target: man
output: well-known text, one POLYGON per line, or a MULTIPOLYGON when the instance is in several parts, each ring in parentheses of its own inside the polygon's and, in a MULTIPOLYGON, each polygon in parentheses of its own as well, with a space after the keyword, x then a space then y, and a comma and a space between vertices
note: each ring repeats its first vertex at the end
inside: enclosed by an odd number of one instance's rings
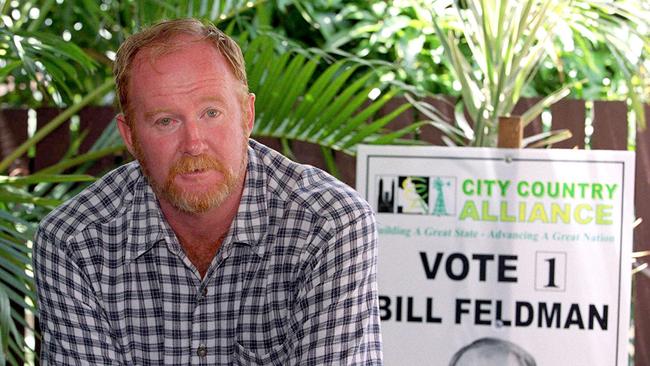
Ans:
POLYGON ((536 362, 528 352, 519 346, 506 340, 487 337, 478 339, 470 344, 465 346, 455 353, 449 364, 451 366, 535 366, 536 362))
POLYGON ((35 240, 34 265, 39 297, 43 364, 70 365, 381 365, 381 352, 375 271, 376 261, 376 232, 372 210, 353 190, 316 168, 297 164, 249 138, 254 120, 254 95, 248 92, 243 57, 237 44, 213 26, 189 19, 162 22, 127 39, 117 53, 114 71, 122 112, 116 120, 126 146, 138 160, 116 169, 43 219, 35 240))

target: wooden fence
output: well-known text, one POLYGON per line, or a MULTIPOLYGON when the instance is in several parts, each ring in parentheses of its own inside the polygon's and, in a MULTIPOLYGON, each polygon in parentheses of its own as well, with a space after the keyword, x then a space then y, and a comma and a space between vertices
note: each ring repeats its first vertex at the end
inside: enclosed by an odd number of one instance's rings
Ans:
MULTIPOLYGON (((627 107, 624 102, 612 101, 595 101, 589 109, 583 100, 563 100, 550 108, 552 129, 568 128, 574 136, 569 140, 556 144, 554 148, 575 148, 584 149, 586 137, 590 139, 589 149, 624 150, 628 148, 628 130, 627 107), (586 132, 589 119, 594 132, 588 136, 586 132)), ((650 130, 636 132, 635 144, 636 150, 635 211, 636 217, 644 220, 634 229, 634 251, 650 250, 650 205, 644 201, 650 199, 650 130)), ((650 270, 644 270, 634 276, 633 292, 634 308, 635 366, 650 366, 650 299, 650 270)), ((70 130, 68 125, 64 124, 38 144, 34 158, 22 160, 19 165, 30 171, 36 171, 57 162, 67 150, 70 142, 70 130)), ((28 111, 8 109, 0 113, 0 156, 6 156, 10 151, 27 138, 28 111)), ((89 129, 89 133, 81 147, 81 152, 86 151, 112 119, 116 111, 107 107, 93 107, 82 110, 79 114, 81 130, 89 129)), ((317 166, 324 167, 319 147, 306 143, 293 143, 293 150, 298 160, 317 166)), ((355 158, 342 154, 335 154, 342 180, 354 187, 355 181, 355 158)), ((405 112, 391 124, 391 128, 400 128, 422 118, 412 109, 405 112)), ((38 127, 43 126, 60 112, 50 107, 34 111, 38 127)), ((432 127, 425 127, 418 137, 435 145, 443 145, 440 132, 432 127)), ((524 137, 544 131, 543 122, 539 118, 525 128, 524 137)), ((432 99, 434 105, 451 119, 453 115, 452 105, 432 99)), ((525 99, 517 105, 513 114, 520 114, 535 103, 537 99, 525 99)), ((380 113, 385 115, 405 101, 394 98, 380 113)), ((279 141, 264 138, 259 141, 279 150, 279 141)), ((650 106, 646 106, 646 113, 650 121, 650 106)), ((109 164, 115 160, 109 158, 104 162, 109 164)))

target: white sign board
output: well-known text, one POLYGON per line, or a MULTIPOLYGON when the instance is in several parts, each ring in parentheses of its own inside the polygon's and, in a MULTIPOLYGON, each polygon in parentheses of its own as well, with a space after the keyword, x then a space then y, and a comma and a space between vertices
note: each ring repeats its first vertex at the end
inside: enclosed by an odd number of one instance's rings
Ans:
POLYGON ((379 259, 378 272, 385 365, 531 365, 556 365, 627 366, 627 353, 630 303, 633 206, 634 153, 619 151, 525 150, 472 148, 361 146, 357 158, 357 188, 373 206, 377 215, 379 235, 379 259))

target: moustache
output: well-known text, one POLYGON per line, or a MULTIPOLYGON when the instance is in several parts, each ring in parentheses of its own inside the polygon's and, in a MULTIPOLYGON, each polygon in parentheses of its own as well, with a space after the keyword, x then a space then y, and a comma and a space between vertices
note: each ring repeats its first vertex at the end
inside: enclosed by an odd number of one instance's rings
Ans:
POLYGON ((211 170, 215 170, 220 172, 224 171, 223 167, 220 162, 213 157, 206 154, 202 154, 197 156, 183 156, 176 161, 171 168, 170 172, 170 176, 173 177, 180 174, 185 174, 200 171, 211 170))

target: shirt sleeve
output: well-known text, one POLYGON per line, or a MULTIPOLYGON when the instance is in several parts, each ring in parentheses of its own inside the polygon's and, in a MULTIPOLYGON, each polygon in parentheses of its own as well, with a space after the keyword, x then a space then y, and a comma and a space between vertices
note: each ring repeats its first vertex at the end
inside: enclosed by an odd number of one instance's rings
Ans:
POLYGON ((303 287, 298 293, 297 304, 293 317, 294 347, 287 365, 382 365, 381 341, 378 304, 378 294, 376 278, 377 248, 377 236, 375 220, 372 211, 364 211, 355 220, 334 229, 335 234, 331 236, 321 252, 316 255, 303 287))
POLYGON ((62 245, 51 239, 41 227, 36 235, 33 254, 34 269, 38 295, 40 328, 42 334, 41 365, 124 365, 121 355, 110 333, 110 328, 94 292, 92 284, 87 275, 79 267, 69 251, 62 245))

